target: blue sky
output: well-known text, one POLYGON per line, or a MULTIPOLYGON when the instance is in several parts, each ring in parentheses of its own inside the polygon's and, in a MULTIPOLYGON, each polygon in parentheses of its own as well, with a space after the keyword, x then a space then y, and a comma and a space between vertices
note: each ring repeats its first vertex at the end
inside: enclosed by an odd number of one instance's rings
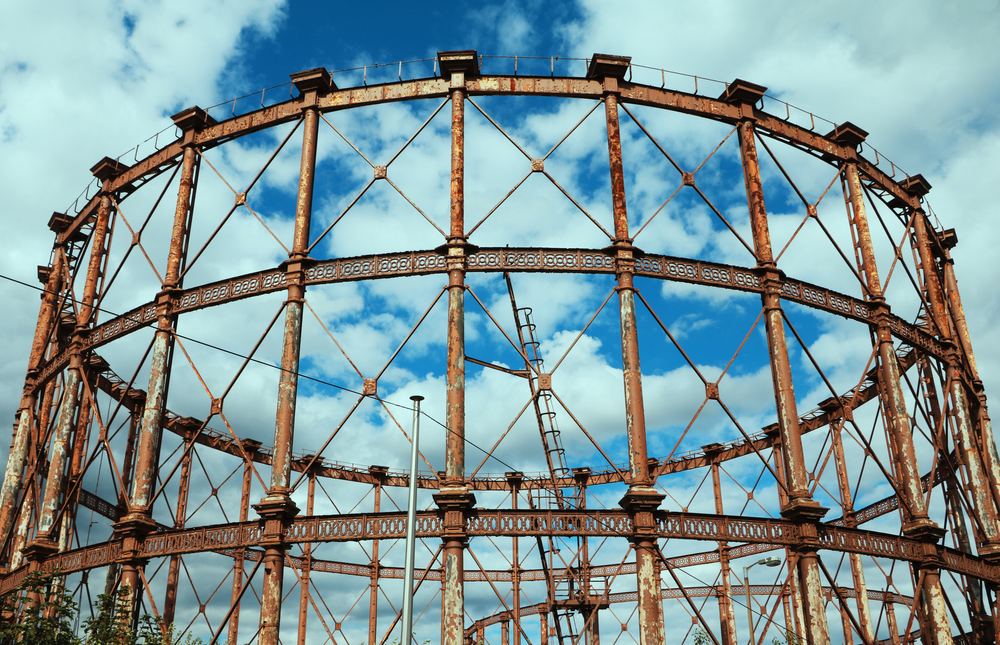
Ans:
MULTIPOLYGON (((993 42, 1000 20, 995 2, 942 7, 929 2, 908 11, 858 2, 829 5, 780 2, 757 8, 741 3, 576 2, 405 3, 109 2, 47 10, 26 4, 8 8, 0 34, 0 170, 7 179, 0 274, 34 284, 35 265, 46 263, 51 245, 47 216, 73 202, 90 179, 87 169, 99 158, 148 147, 156 132, 171 137, 169 115, 189 105, 213 106, 249 94, 238 106, 252 105, 261 89, 287 83, 289 73, 321 66, 333 71, 385 64, 368 70, 369 83, 396 77, 395 62, 431 58, 440 50, 477 49, 481 55, 583 58, 598 52, 633 56, 651 84, 659 84, 659 68, 702 76, 702 91, 737 77, 766 85, 770 95, 835 122, 851 121, 871 132, 869 142, 908 174, 922 173, 934 187, 927 199, 944 227, 958 229, 957 270, 987 393, 1000 387, 1000 345, 988 342, 999 333, 994 192, 1000 138, 995 107, 1000 96, 1000 53, 993 42)), ((439 290, 440 279, 431 277, 310 291, 310 305, 365 376, 377 372, 439 290)), ((753 325, 760 306, 756 297, 640 281, 638 286, 697 366, 713 379, 719 374, 753 325)), ((624 460, 617 311, 614 297, 554 376, 554 387, 617 463, 624 460)), ((477 232, 483 245, 602 247, 601 234, 540 176, 534 176, 477 232)), ((703 387, 649 315, 639 317, 652 455, 667 455, 704 396, 703 387)), ((329 258, 436 246, 438 235, 384 182, 364 197, 319 249, 329 258)), ((532 306, 546 362, 557 361, 613 287, 610 277, 514 277, 519 306, 532 306)), ((326 383, 359 390, 360 380, 308 311, 302 371, 322 381, 303 382, 297 450, 320 444, 356 398, 326 383)), ((636 242, 646 251, 748 265, 751 259, 700 199, 683 190, 636 242)), ((484 214, 523 176, 525 160, 472 106, 468 106, 468 218, 484 214)), ((606 226, 610 223, 601 107, 546 161, 546 168, 606 226)), ((855 385, 868 359, 868 333, 859 325, 790 305, 789 317, 839 391, 855 385)), ((403 404, 412 392, 426 395, 428 414, 442 420, 441 302, 380 382, 380 393, 403 404)), ((578 102, 484 98, 476 102, 534 156, 542 156, 591 107, 578 102)), ((447 107, 395 164, 391 176, 432 218, 442 223, 446 210, 447 107)), ((328 120, 377 164, 386 162, 438 105, 416 103, 330 115, 328 120)), ((680 183, 677 174, 624 112, 621 116, 632 227, 643 225, 680 183)), ((4 280, 0 286, 9 314, 0 318, 0 413, 14 415, 37 311, 37 293, 4 280)), ((211 245, 189 285, 280 263, 281 247, 248 215, 227 224, 225 243, 211 245)), ((327 455, 333 460, 403 467, 407 446, 385 411, 366 401, 327 455)), ((719 387, 751 434, 772 419, 764 341, 757 326, 719 387)), ((188 316, 182 334, 247 354, 281 302, 274 296, 188 316)), ((371 169, 322 122, 316 221, 328 224, 370 178, 371 169)), ((527 400, 527 388, 517 379, 470 366, 470 437, 485 448, 527 400)), ((685 169, 693 170, 727 135, 728 127, 634 107, 633 112, 685 169)), ((815 227, 805 226, 783 258, 788 274, 858 296, 857 284, 815 227)), ((276 374, 267 366, 251 365, 233 390, 229 414, 239 433, 269 443, 276 374)), ((287 238, 298 162, 297 134, 255 191, 252 203, 279 238, 287 238)), ((739 230, 745 231, 745 194, 734 170, 739 150, 731 136, 698 173, 698 182, 739 230)), ((278 128, 205 155, 228 182, 246 184, 287 131, 278 128)), ((761 150, 775 245, 784 246, 805 210, 761 150)), ((468 355, 518 368, 516 355, 470 296, 468 355)), ((522 423, 483 472, 541 468, 536 431, 522 423)), ((159 287, 141 259, 132 258, 107 308, 119 312, 149 299, 159 287)), ((833 177, 830 167, 770 145, 810 202, 819 198, 833 177)), ((190 342, 185 348, 217 397, 241 360, 190 342)), ((207 396, 190 366, 180 363, 170 406, 181 415, 205 416, 207 396)), ((710 402, 678 451, 742 436, 710 402)), ((804 353, 789 340, 802 412, 829 395, 804 353)), ((494 274, 469 277, 474 291, 512 333, 505 286, 494 274)), ((232 194, 204 167, 202 240, 215 224, 232 194)), ((607 466, 566 415, 558 413, 571 465, 607 466)), ((734 465, 727 509, 748 501, 738 487, 757 478, 760 463, 749 457, 734 465)), ((832 193, 821 203, 820 214, 850 252, 841 196, 832 193)), ((137 336, 106 351, 126 379, 148 339, 137 336)), ((672 480, 667 506, 676 510, 695 492, 704 472, 672 480)), ((893 287, 899 314, 912 319, 912 301, 899 274, 893 287)), ((434 468, 440 465, 442 435, 431 426, 425 453, 434 468)), ((122 207, 129 218, 143 217, 152 195, 131 197, 122 207)), ((209 457, 201 488, 212 487, 209 472, 234 466, 209 457)), ((362 82, 362 71, 333 75, 341 88, 362 82)), ((275 362, 278 348, 272 331, 259 357, 275 362)), ((487 594, 469 596, 480 614, 492 611, 487 594)), ((430 61, 402 68, 412 76, 430 75, 430 61)), ((512 71, 512 58, 484 62, 499 71, 512 71)), ((581 75, 583 61, 560 61, 569 74, 581 75)), ((357 553, 330 549, 324 558, 364 558, 357 553)), ((534 65, 547 72, 548 61, 520 62, 521 74, 534 65)), ((223 521, 205 510, 192 523, 223 521)), ((597 496, 614 507, 620 489, 597 496)), ((268 102, 288 93, 287 85, 264 95, 268 102)), ((482 455, 470 446, 467 461, 474 468, 482 455)), ((885 493, 876 483, 864 494, 874 499, 885 493)), ((212 113, 222 119, 231 108, 225 104, 212 113)))

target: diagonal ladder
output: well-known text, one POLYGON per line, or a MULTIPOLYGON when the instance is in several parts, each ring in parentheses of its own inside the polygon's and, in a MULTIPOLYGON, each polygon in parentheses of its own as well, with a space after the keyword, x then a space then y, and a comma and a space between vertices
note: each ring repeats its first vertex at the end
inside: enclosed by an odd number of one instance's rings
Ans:
MULTIPOLYGON (((550 488, 530 490, 528 501, 531 509, 566 510, 577 506, 576 495, 564 495, 561 485, 574 477, 572 471, 567 467, 551 391, 538 389, 537 375, 545 373, 531 308, 517 306, 509 273, 504 272, 504 277, 508 290, 520 347, 523 355, 536 418, 551 483, 550 488)), ((556 563, 555 559, 560 552, 553 537, 536 537, 548 594, 547 599, 559 644, 578 642, 579 636, 575 631, 574 619, 577 612, 571 605, 576 596, 587 585, 575 580, 579 571, 575 571, 571 562, 556 563)))

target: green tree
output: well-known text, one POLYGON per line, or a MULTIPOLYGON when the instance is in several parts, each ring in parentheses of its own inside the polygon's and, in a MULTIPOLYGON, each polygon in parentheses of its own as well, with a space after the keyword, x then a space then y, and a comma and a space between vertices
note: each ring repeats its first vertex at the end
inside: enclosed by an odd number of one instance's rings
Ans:
MULTIPOLYGON (((84 622, 85 638, 81 645, 174 645, 174 625, 164 626, 161 618, 145 614, 138 619, 137 627, 134 631, 130 626, 117 618, 129 611, 130 591, 127 586, 121 586, 114 595, 102 594, 98 597, 97 614, 84 622)), ((203 645, 203 641, 188 634, 183 642, 186 645, 203 645)))
MULTIPOLYGON (((164 626, 161 618, 145 614, 139 618, 136 630, 120 618, 129 611, 130 590, 123 585, 115 594, 100 594, 96 604, 96 614, 83 622, 83 639, 73 633, 73 622, 78 612, 77 604, 57 576, 47 576, 36 572, 28 575, 16 591, 0 601, 0 609, 11 621, 0 622, 0 645, 175 645, 173 625, 164 626)), ((203 640, 187 634, 183 645, 203 645, 203 640)))
POLYGON ((79 642, 73 633, 73 622, 77 608, 71 593, 67 592, 59 579, 36 572, 28 574, 15 591, 0 601, 0 608, 5 616, 11 616, 11 622, 0 622, 0 642, 4 645, 17 643, 37 645, 75 645, 79 642))

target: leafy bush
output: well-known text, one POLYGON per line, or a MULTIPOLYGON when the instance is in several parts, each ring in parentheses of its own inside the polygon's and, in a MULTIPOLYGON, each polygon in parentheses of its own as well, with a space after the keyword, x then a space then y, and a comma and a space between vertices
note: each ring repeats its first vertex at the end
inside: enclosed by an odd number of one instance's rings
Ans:
MULTIPOLYGON (((97 614, 83 621, 83 639, 73 633, 73 621, 78 613, 77 605, 58 577, 34 573, 28 574, 17 590, 0 601, 0 610, 9 621, 0 622, 0 645, 170 645, 174 643, 174 625, 164 626, 161 618, 146 614, 140 617, 136 630, 118 618, 129 611, 130 589, 122 585, 115 594, 100 594, 96 606, 97 614)), ((183 645, 203 645, 203 641, 188 634, 183 645)))

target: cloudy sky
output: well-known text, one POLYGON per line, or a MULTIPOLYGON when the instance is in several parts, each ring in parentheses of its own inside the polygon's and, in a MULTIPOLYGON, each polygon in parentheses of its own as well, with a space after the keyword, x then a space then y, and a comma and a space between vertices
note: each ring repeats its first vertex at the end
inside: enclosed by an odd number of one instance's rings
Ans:
MULTIPOLYGON (((0 275, 35 285, 35 266, 48 263, 53 238, 45 225, 52 211, 66 211, 88 186, 90 166, 103 156, 143 157, 156 134, 171 139, 170 115, 190 105, 214 106, 217 119, 250 108, 262 89, 287 83, 289 73, 316 67, 351 71, 333 75, 340 87, 395 78, 397 61, 425 61, 398 68, 405 77, 429 76, 436 51, 473 48, 486 55, 585 58, 596 52, 625 55, 648 69, 643 81, 691 91, 686 77, 661 75, 660 69, 701 76, 703 93, 718 94, 708 80, 742 78, 769 87, 769 95, 836 123, 848 120, 871 132, 868 142, 907 174, 921 173, 934 187, 927 200, 943 227, 957 229, 956 268, 986 393, 1000 389, 1000 296, 995 289, 997 228, 989 178, 1000 176, 1000 129, 995 118, 1000 94, 1000 6, 996 2, 840 3, 486 2, 471 10, 467 4, 248 2, 97 2, 87 3, 9 3, 0 30, 0 168, 6 187, 1 214, 0 275)), ((307 324, 304 371, 320 380, 305 384, 300 426, 323 428, 337 424, 357 398, 326 383, 359 390, 360 378, 327 338, 333 334, 365 377, 377 373, 441 288, 437 278, 311 292, 307 324)), ((754 323, 755 299, 654 285, 647 290, 654 307, 705 374, 715 379, 754 323)), ((569 354, 554 387, 618 462, 624 459, 623 440, 615 432, 620 397, 598 400, 594 390, 620 391, 613 300, 569 354)), ((559 195, 534 177, 478 231, 480 245, 601 247, 608 242, 559 195), (543 228, 530 209, 541 202, 557 225, 543 228)), ((354 208, 320 249, 326 258, 435 247, 441 237, 382 183, 354 208)), ((563 278, 515 280, 519 304, 533 307, 546 360, 557 361, 609 293, 609 281, 563 278)), ((748 265, 750 258, 698 201, 681 194, 636 242, 647 251, 748 265)), ((676 353, 643 353, 648 410, 663 432, 651 438, 650 453, 665 457, 699 404, 701 384, 676 353)), ((524 158, 469 106, 469 215, 484 214, 524 175, 524 158)), ((207 214, 194 239, 203 242, 233 201, 223 181, 246 186, 289 130, 279 129, 206 156, 199 205, 207 214)), ((37 291, 0 279, 6 312, 0 319, 0 412, 14 418, 39 305, 37 291)), ((600 192, 607 181, 600 109, 554 153, 547 166, 598 220, 609 212, 600 192)), ((250 215, 241 211, 187 278, 188 286, 280 263, 283 248, 250 215)), ((447 107, 397 161, 391 177, 439 225, 446 219, 447 191, 439 161, 447 149, 447 107)), ((425 394, 429 414, 443 421, 441 336, 421 327, 379 384, 386 398, 404 403, 411 392, 425 394)), ((438 103, 373 110, 329 121, 377 165, 384 164, 433 112, 438 103)), ((812 350, 840 390, 856 384, 868 357, 867 334, 855 324, 792 312, 812 350)), ((593 106, 509 104, 484 99, 477 102, 536 157, 543 156, 593 106)), ((171 391, 173 410, 199 418, 232 378, 241 360, 191 341, 171 391)), ((623 114, 629 201, 636 225, 646 223, 678 183, 661 157, 623 114)), ((193 315, 180 332, 239 354, 248 353, 281 303, 277 296, 230 308, 193 315)), ((331 179, 317 187, 317 218, 324 226, 349 204, 372 170, 322 121, 320 161, 331 179)), ((407 447, 385 412, 367 400, 330 459, 403 466, 407 447)), ((756 393, 770 384, 758 333, 720 387, 752 433, 773 414, 756 393)), ((243 399, 228 415, 240 434, 269 443, 275 372, 257 364, 248 368, 229 396, 243 399)), ((265 175, 255 204, 277 238, 287 240, 298 165, 297 134, 265 175)), ((807 228, 788 247, 788 274, 857 295, 856 285, 814 230, 807 228)), ((729 132, 715 124, 687 123, 636 110, 683 166, 696 167, 729 132)), ((505 428, 528 398, 522 381, 470 369, 470 405, 505 428)), ((103 306, 116 313, 150 300, 159 283, 138 253, 123 262, 127 234, 111 252, 124 271, 103 306)), ((516 368, 517 358, 478 305, 469 305, 469 353, 516 368)), ((725 179, 735 142, 730 138, 701 174, 739 230, 741 186, 725 179)), ((541 469, 536 435, 514 433, 483 472, 541 469)), ((812 202, 823 192, 833 175, 775 151, 812 202)), ((781 241, 789 239, 804 211, 785 187, 769 203, 781 241)), ((828 395, 800 352, 794 352, 802 404, 810 407, 828 395)), ((106 351, 120 375, 128 379, 148 341, 137 337, 106 351)), ((469 279, 485 306, 510 318, 505 288, 491 278, 469 279)), ((568 452, 584 463, 607 467, 581 432, 563 432, 568 452)), ((712 440, 732 440, 741 435, 712 408, 699 421, 712 440)), ((122 204, 129 222, 143 219, 163 184, 122 204)), ((160 269, 164 245, 152 239, 167 226, 170 207, 150 223, 147 246, 160 269)), ((844 242, 843 206, 837 195, 822 204, 840 224, 833 237, 844 242)), ((425 456, 440 469, 440 435, 431 434, 425 456)), ((899 284, 898 314, 913 319, 912 299, 899 284)), ((261 359, 277 360, 274 333, 261 347, 261 359)), ((510 58, 487 60, 497 74, 513 72, 510 58)), ((428 317, 428 329, 443 329, 440 302, 428 317)), ((563 74, 581 75, 585 62, 563 61, 563 74)), ((708 442, 703 435, 681 442, 680 453, 708 442)), ((758 462, 734 474, 738 480, 760 472, 758 462)), ((270 103, 289 89, 284 84, 263 98, 270 103)), ((490 426, 476 438, 488 443, 498 430, 490 426)), ((679 487, 692 497, 700 477, 679 487)), ((469 448, 470 471, 483 456, 469 448)), ((317 446, 330 430, 314 430, 317 446)), ((764 178, 778 184, 773 165, 764 178)))

